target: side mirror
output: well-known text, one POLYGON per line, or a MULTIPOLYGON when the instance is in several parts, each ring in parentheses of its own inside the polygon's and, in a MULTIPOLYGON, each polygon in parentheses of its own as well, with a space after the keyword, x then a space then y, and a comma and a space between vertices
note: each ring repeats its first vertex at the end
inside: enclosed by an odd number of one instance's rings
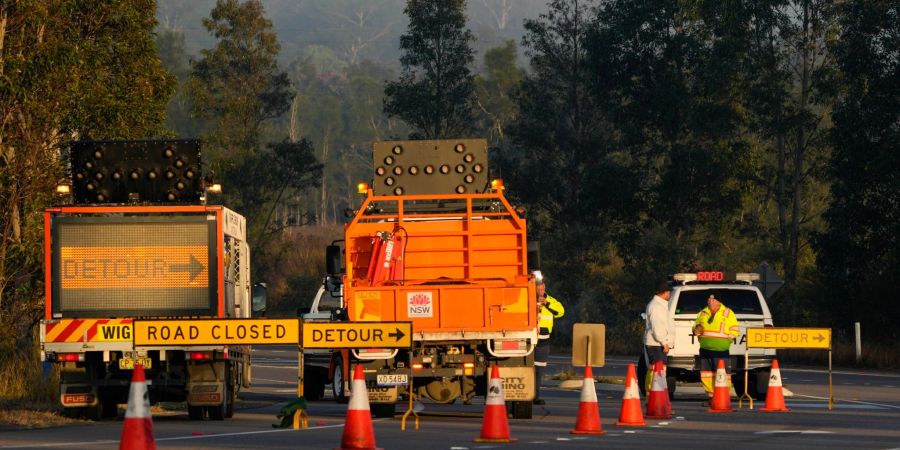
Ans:
POLYGON ((267 305, 267 288, 265 283, 258 283, 253 285, 252 290, 252 302, 251 300, 252 315, 256 317, 260 316, 264 316, 267 305))
POLYGON ((341 247, 337 245, 330 245, 326 247, 326 271, 328 275, 337 275, 342 273, 342 262, 341 247))

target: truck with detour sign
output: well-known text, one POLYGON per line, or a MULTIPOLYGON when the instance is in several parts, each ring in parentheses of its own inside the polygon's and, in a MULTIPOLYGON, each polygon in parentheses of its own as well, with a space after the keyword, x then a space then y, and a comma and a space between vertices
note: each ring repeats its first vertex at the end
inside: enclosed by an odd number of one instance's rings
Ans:
POLYGON ((529 271, 526 221, 505 197, 502 181, 488 179, 487 141, 480 139, 375 142, 373 150, 373 184, 362 183, 358 192, 366 196, 345 229, 343 245, 330 245, 327 250, 328 277, 305 320, 334 319, 355 322, 412 322, 412 348, 339 349, 330 353, 307 351, 305 395, 317 399, 330 382, 335 400, 345 401, 349 391, 348 374, 353 363, 364 365, 372 410, 375 415, 392 415, 399 397, 407 395, 440 403, 467 402, 486 392, 491 365, 498 364, 513 417, 531 419, 535 377, 533 354, 538 335, 535 279, 529 271))
POLYGON ((161 401, 186 402, 189 418, 221 420, 232 415, 237 391, 251 383, 249 346, 134 347, 132 322, 136 319, 250 318, 253 300, 256 308, 264 308, 264 292, 251 299, 250 264, 245 218, 225 207, 205 204, 214 185, 202 177, 199 142, 194 140, 151 140, 147 141, 83 141, 70 144, 70 183, 57 190, 71 194, 69 203, 49 208, 44 212, 46 309, 40 328, 42 358, 59 367, 59 398, 65 414, 96 419, 116 416, 118 404, 127 403, 128 388, 136 363, 145 367, 151 404, 161 401))

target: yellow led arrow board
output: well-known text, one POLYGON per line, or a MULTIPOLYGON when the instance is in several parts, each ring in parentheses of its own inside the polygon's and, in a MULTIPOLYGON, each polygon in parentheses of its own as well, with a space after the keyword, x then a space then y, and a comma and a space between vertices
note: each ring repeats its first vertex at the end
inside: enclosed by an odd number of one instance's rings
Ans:
POLYGON ((211 345, 298 344, 299 340, 299 319, 207 319, 203 320, 134 320, 134 346, 188 346, 211 345))
POLYGON ((410 347, 412 339, 412 322, 358 322, 352 323, 320 322, 304 322, 303 327, 302 348, 393 348, 410 347))
POLYGON ((766 348, 783 349, 794 348, 817 349, 831 349, 831 328, 784 328, 768 327, 766 328, 747 328, 746 333, 747 339, 746 343, 748 348, 766 348))

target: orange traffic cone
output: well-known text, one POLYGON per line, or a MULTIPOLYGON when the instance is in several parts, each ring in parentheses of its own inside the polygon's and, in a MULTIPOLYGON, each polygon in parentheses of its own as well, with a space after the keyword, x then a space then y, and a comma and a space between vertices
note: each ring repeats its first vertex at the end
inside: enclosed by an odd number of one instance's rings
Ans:
POLYGON ((648 396, 646 415, 647 418, 660 419, 667 419, 672 417, 672 408, 668 392, 665 366, 662 361, 656 361, 654 365, 654 370, 651 385, 651 390, 648 396))
POLYGON ((483 418, 483 422, 480 437, 473 440, 475 442, 506 443, 514 442, 518 439, 511 438, 510 435, 502 384, 499 374, 499 366, 493 365, 491 371, 491 375, 487 393, 486 403, 483 418))
POLYGON ((355 365, 351 387, 351 397, 348 406, 341 445, 341 449, 375 449, 375 440, 368 399, 368 394, 362 365, 355 365))
POLYGON ((590 366, 586 366, 577 419, 575 427, 570 433, 573 434, 605 434, 602 428, 598 403, 594 381, 592 374, 592 370, 590 366))
POLYGON ((783 412, 790 411, 790 409, 786 407, 783 393, 783 389, 779 365, 777 359, 773 360, 766 397, 765 407, 760 409, 761 411, 776 412, 783 412))
POLYGON ((140 364, 136 364, 134 369, 129 392, 129 397, 119 449, 124 450, 155 450, 156 446, 152 431, 152 420, 146 383, 144 367, 140 364))
POLYGON ((719 358, 715 378, 713 397, 708 412, 723 413, 732 413, 729 380, 725 367, 724 360, 719 358))
POLYGON ((627 372, 624 394, 619 419, 616 423, 617 426, 646 426, 641 410, 641 404, 638 389, 638 383, 636 374, 634 364, 629 364, 627 372))

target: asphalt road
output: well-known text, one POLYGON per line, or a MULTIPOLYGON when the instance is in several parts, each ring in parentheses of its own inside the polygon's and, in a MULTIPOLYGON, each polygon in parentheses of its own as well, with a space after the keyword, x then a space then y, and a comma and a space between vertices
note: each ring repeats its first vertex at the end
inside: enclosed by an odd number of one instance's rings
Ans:
MULTIPOLYGON (((827 410, 827 368, 794 368, 782 366, 784 385, 794 394, 786 399, 791 413, 768 413, 745 408, 728 414, 710 414, 699 404, 704 396, 698 386, 679 386, 673 403, 675 416, 672 420, 647 420, 647 427, 619 427, 615 425, 621 404, 622 386, 597 384, 604 436, 572 435, 580 397, 580 391, 546 386, 543 392, 549 403, 544 407, 536 407, 533 420, 510 420, 511 435, 518 441, 511 444, 481 444, 472 442, 480 433, 483 399, 478 399, 471 405, 445 405, 423 404, 418 431, 413 420, 407 420, 407 431, 401 431, 402 407, 393 419, 373 419, 377 446, 389 449, 413 449, 548 448, 584 448, 601 446, 611 448, 698 448, 709 449, 834 448, 900 448, 900 374, 836 370, 833 375, 836 403, 834 411, 827 410)), ((296 395, 296 352, 272 347, 257 349, 254 354, 254 387, 243 392, 233 420, 192 422, 183 411, 155 412, 153 419, 154 436, 159 449, 216 448, 334 448, 340 445, 346 408, 327 399, 309 404, 310 428, 298 430, 272 428, 278 408, 296 395)), ((0 448, 50 448, 117 449, 122 427, 121 410, 119 419, 44 429, 0 431, 0 448)), ((595 369, 595 375, 622 377, 631 358, 609 357, 605 368, 595 369)), ((554 356, 551 372, 563 370, 570 366, 566 357, 554 356)))

